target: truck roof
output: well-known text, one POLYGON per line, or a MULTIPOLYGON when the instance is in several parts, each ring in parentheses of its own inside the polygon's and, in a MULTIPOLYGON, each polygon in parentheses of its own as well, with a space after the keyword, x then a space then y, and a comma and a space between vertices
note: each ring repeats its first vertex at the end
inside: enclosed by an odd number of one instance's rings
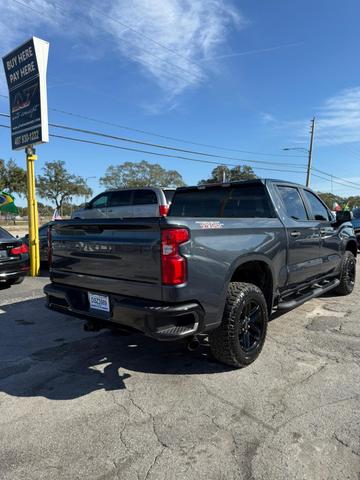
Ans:
POLYGON ((181 187, 177 188, 177 191, 182 191, 198 189, 202 189, 212 187, 216 187, 221 186, 225 188, 226 187, 234 185, 255 184, 261 183, 265 185, 268 183, 279 183, 299 187, 303 187, 305 186, 292 182, 278 179, 266 178, 255 178, 257 179, 243 180, 230 182, 226 182, 206 183, 198 185, 181 187))

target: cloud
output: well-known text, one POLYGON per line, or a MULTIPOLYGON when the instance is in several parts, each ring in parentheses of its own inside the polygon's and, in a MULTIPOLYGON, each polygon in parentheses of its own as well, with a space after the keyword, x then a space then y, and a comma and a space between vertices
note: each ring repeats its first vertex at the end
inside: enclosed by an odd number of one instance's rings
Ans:
POLYGON ((298 145, 308 144, 311 118, 314 114, 316 119, 315 128, 315 138, 317 146, 331 146, 348 144, 360 142, 360 86, 343 89, 331 96, 327 98, 318 106, 314 106, 311 110, 308 118, 295 118, 287 120, 276 118, 270 112, 260 112, 259 114, 262 121, 270 127, 273 134, 281 136, 287 139, 286 142, 298 145))
POLYGON ((66 15, 66 9, 52 4, 45 0, 2 0, 1 5, 0 32, 1 44, 0 42, 1 56, 15 48, 21 43, 25 41, 33 35, 35 30, 46 25, 48 29, 54 27, 56 28, 60 26, 66 15))
POLYGON ((98 9, 94 4, 90 9, 90 16, 97 19, 98 25, 101 29, 111 35, 117 49, 123 57, 139 65, 144 73, 152 78, 170 98, 174 98, 187 88, 196 86, 204 82, 208 75, 208 66, 200 63, 204 59, 214 56, 227 39, 232 27, 240 28, 246 23, 241 15, 232 5, 229 0, 132 0, 113 0, 107 4, 108 8, 101 7, 103 12, 107 12, 106 16, 100 15, 98 9))
POLYGON ((333 145, 360 142, 360 86, 348 88, 327 99, 323 105, 319 110, 317 125, 317 135, 319 143, 323 145, 333 145))
POLYGON ((188 88, 195 87, 205 83, 214 72, 216 61, 211 58, 221 53, 221 48, 228 39, 232 29, 245 27, 247 22, 229 0, 119 0, 87 1, 85 9, 83 3, 69 0, 2 0, 0 23, 1 52, 6 53, 32 35, 47 36, 53 33, 72 38, 74 44, 69 53, 76 55, 80 52, 83 59, 87 51, 95 52, 93 57, 85 57, 89 60, 96 60, 108 51, 115 50, 119 59, 125 59, 139 66, 142 74, 154 81, 160 88, 163 95, 160 103, 168 108, 177 105, 176 97, 188 88), (75 23, 77 28, 68 28, 75 23))
POLYGON ((260 117, 263 123, 268 124, 275 122, 275 117, 271 114, 267 112, 260 112, 260 117))

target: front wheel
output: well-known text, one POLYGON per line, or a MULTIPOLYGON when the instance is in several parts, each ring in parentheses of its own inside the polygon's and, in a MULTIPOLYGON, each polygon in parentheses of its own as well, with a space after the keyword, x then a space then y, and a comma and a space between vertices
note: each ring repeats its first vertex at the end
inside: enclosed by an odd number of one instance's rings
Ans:
POLYGON ((229 286, 227 296, 222 322, 218 328, 212 331, 209 335, 210 348, 214 357, 221 362, 234 367, 243 367, 252 363, 259 355, 263 347, 266 335, 268 318, 268 313, 266 301, 262 292, 258 287, 252 284, 240 282, 231 282, 229 286))
POLYGON ((340 278, 340 285, 336 288, 336 292, 340 295, 349 295, 353 290, 355 285, 356 273, 356 261, 355 257, 352 252, 346 251, 343 258, 340 275, 339 280, 340 278))

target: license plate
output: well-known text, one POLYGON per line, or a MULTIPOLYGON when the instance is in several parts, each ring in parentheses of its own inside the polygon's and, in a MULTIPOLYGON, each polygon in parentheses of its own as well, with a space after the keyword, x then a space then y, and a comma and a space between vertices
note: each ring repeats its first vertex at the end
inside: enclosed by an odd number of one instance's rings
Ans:
POLYGON ((110 308, 109 297, 104 295, 94 294, 89 292, 88 295, 90 307, 92 309, 101 311, 105 312, 109 312, 110 308))
POLYGON ((0 250, 0 258, 3 257, 7 257, 8 255, 7 250, 0 250))

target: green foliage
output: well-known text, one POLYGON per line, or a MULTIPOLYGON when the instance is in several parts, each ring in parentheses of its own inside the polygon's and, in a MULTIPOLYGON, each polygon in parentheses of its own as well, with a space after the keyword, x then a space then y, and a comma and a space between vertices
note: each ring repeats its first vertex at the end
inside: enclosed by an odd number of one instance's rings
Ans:
POLYGON ((52 162, 46 162, 43 171, 43 175, 39 175, 37 178, 37 188, 40 196, 45 199, 52 201, 58 209, 61 209, 64 204, 70 203, 73 197, 84 196, 89 196, 92 194, 92 190, 88 187, 84 178, 80 176, 77 176, 68 172, 65 166, 65 162, 60 160, 52 162))
POLYGON ((11 159, 6 162, 0 158, 0 191, 5 191, 12 194, 15 193, 19 196, 25 195, 27 191, 27 187, 26 172, 23 168, 18 166, 15 161, 11 159))
POLYGON ((324 202, 328 207, 331 210, 333 210, 335 202, 339 204, 341 206, 346 203, 346 198, 335 195, 331 193, 321 192, 316 192, 319 196, 324 202))
POLYGON ((357 208, 355 207, 360 207, 360 196, 351 196, 347 198, 347 203, 350 209, 357 208))
POLYGON ((128 162, 118 165, 112 165, 107 168, 104 176, 100 178, 100 184, 107 189, 130 187, 177 187, 185 185, 181 175, 175 170, 167 170, 163 168, 158 164, 152 164, 144 160, 140 162, 128 162))
POLYGON ((258 177, 253 170, 251 166, 246 165, 242 166, 238 166, 231 168, 221 165, 214 168, 211 173, 211 177, 207 179, 199 181, 199 184, 203 184, 223 182, 224 179, 227 182, 245 180, 254 179, 258 177))

